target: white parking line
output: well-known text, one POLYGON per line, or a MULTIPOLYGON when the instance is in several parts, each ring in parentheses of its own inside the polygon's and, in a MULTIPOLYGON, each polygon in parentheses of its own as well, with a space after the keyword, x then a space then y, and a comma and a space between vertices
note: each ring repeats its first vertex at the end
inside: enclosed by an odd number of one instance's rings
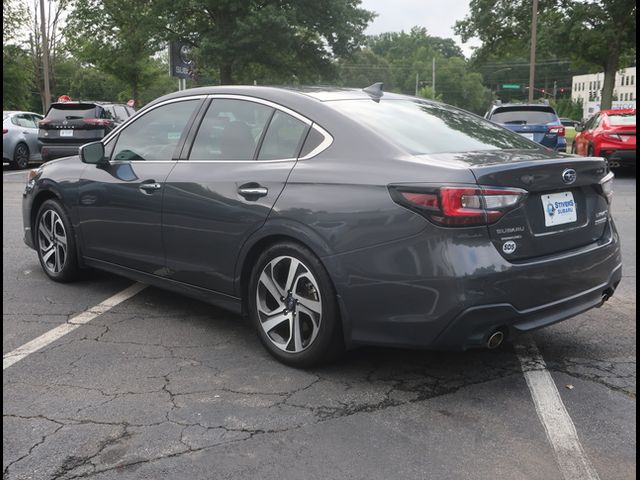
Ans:
POLYGON ((26 179, 26 177, 28 173, 28 171, 20 171, 16 172, 6 172, 8 173, 3 172, 3 176, 6 176, 19 175, 21 174, 24 175, 26 179))
POLYGON ((516 345, 516 351, 539 418, 545 430, 549 441, 553 447, 559 468, 564 480, 599 480, 598 474, 587 458, 580 442, 574 425, 562 401, 558 390, 534 341, 530 339, 526 345, 516 345))
POLYGON ((3 355, 3 370, 16 363, 30 354, 39 350, 97 317, 145 289, 146 285, 140 283, 136 283, 116 294, 97 305, 86 310, 64 323, 16 349, 3 355))

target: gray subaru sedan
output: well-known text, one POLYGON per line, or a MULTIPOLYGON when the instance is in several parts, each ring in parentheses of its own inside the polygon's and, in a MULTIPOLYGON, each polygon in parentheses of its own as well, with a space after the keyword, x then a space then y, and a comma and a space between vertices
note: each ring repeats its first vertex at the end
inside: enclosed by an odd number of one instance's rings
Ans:
POLYGON ((306 368, 331 358, 344 349, 368 344, 439 349, 496 348, 508 336, 550 325, 601 305, 614 291, 622 277, 619 238, 610 212, 613 176, 602 158, 576 157, 552 151, 513 132, 460 109, 419 98, 387 93, 377 84, 365 89, 291 89, 239 86, 206 87, 182 91, 157 99, 99 142, 84 145, 78 155, 53 161, 30 173, 23 200, 25 242, 37 252, 43 270, 53 281, 68 282, 87 266, 110 271, 141 282, 177 291, 250 317, 265 348, 281 362, 306 368))

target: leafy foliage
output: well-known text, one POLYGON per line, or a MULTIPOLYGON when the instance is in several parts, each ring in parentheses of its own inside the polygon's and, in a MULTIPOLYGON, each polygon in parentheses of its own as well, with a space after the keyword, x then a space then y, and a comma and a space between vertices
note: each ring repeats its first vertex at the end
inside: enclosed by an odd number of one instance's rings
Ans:
POLYGON ((154 14, 164 26, 166 40, 187 40, 197 49, 201 67, 218 67, 220 83, 227 84, 255 76, 257 72, 273 78, 305 78, 330 72, 332 68, 332 55, 347 55, 363 40, 363 30, 373 17, 372 13, 360 8, 360 0, 248 0, 241 2, 234 0, 157 0, 154 4, 154 14))

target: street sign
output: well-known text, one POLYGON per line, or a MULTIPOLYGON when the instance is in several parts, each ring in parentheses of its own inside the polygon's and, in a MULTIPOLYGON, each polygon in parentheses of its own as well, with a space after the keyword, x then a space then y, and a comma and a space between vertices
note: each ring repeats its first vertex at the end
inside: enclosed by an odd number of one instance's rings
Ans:
POLYGON ((502 84, 501 87, 503 89, 512 89, 517 90, 521 89, 521 85, 517 84, 502 84))
POLYGON ((193 77, 193 73, 195 66, 193 61, 190 57, 191 50, 190 46, 181 42, 171 42, 169 46, 169 52, 171 76, 181 78, 189 78, 193 77))

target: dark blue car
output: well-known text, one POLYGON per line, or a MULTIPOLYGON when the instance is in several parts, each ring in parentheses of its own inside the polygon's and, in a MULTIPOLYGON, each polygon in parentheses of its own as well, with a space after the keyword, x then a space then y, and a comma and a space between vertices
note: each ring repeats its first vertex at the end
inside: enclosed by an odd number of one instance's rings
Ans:
POLYGON ((523 136, 555 151, 566 152, 567 145, 565 135, 565 129, 555 111, 551 106, 544 104, 497 104, 492 106, 484 117, 507 128, 523 136))

